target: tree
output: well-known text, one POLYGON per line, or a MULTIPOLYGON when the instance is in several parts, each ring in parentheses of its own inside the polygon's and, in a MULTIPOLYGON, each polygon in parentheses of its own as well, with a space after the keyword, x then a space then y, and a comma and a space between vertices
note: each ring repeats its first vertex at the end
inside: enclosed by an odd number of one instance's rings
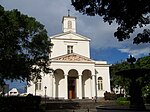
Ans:
POLYGON ((49 48, 52 44, 48 40, 47 32, 43 25, 39 23, 36 19, 32 17, 28 17, 27 15, 22 14, 17 10, 16 9, 9 11, 5 11, 3 7, 1 5, 0 8, 0 57, 0 77, 1 85, 4 81, 4 79, 14 79, 27 80, 25 79, 31 80, 31 73, 39 71, 32 66, 35 65, 39 66, 39 70, 40 70, 44 69, 47 65, 48 59, 49 48))
POLYGON ((136 68, 150 68, 150 56, 144 56, 146 57, 139 58, 136 63, 136 68))
MULTIPOLYGON (((110 68, 111 81, 112 85, 111 83, 112 88, 117 88, 115 87, 119 86, 125 89, 126 91, 127 92, 128 92, 129 80, 129 79, 121 77, 121 76, 116 75, 117 72, 130 69, 130 66, 128 62, 124 61, 116 64, 113 64, 110 68)), ((140 83, 141 86, 142 84, 142 90, 144 98, 145 97, 149 95, 150 97, 150 74, 146 74, 143 76, 138 78, 138 80, 140 83)), ((135 69, 138 68, 142 68, 140 69, 144 68, 147 69, 145 68, 149 69, 150 67, 150 56, 146 56, 138 59, 137 60, 135 63, 135 69)))
POLYGON ((115 88, 123 88, 127 91, 125 92, 129 92, 126 90, 128 90, 129 80, 123 77, 116 75, 116 73, 120 71, 129 69, 130 67, 130 65, 125 61, 118 63, 112 65, 110 68, 111 83, 111 87, 112 89, 115 88))
MULTIPOLYGON (((148 100, 150 97, 150 72, 149 74, 145 74, 145 76, 139 78, 139 81, 140 79, 142 86, 143 84, 142 92, 144 97, 149 97, 148 100)), ((137 61, 135 66, 137 67, 135 68, 145 68, 149 69, 150 67, 150 56, 144 56, 146 57, 139 58, 137 61)))
MULTIPOLYGON (((136 28, 140 28, 146 25, 149 25, 150 23, 150 0, 72 0, 72 4, 75 8, 78 11, 89 16, 93 16, 98 15, 103 17, 104 22, 108 22, 110 25, 114 20, 118 25, 117 31, 114 34, 114 36, 118 38, 119 41, 122 41, 126 39, 130 38, 130 34, 134 32, 136 28)), ((150 43, 150 29, 146 28, 148 29, 144 29, 142 33, 137 34, 137 35, 134 39, 133 43, 139 44, 140 43, 150 43)))

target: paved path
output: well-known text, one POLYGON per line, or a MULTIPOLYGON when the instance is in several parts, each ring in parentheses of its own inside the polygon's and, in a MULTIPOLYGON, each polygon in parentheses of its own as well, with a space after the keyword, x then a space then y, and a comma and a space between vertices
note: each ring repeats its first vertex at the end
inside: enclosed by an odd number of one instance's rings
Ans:
POLYGON ((75 110, 69 109, 64 109, 60 110, 49 110, 45 112, 97 112, 96 109, 88 109, 90 110, 84 109, 75 110))

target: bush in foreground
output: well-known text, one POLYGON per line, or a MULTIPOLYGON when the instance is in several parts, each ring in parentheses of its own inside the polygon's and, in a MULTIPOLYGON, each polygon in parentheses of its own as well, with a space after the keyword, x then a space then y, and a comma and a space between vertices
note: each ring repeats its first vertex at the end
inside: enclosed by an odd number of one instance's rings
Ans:
POLYGON ((123 105, 129 105, 130 103, 130 101, 125 97, 120 97, 118 98, 117 98, 116 102, 118 103, 116 104, 123 105))
POLYGON ((13 96, 9 97, 0 97, 0 112, 40 112, 40 107, 41 97, 37 96, 32 96, 22 97, 16 96, 13 96))

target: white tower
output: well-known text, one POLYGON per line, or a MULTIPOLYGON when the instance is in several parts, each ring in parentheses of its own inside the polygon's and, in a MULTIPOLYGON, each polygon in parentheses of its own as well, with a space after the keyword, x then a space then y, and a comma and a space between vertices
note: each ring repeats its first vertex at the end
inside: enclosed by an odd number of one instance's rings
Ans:
POLYGON ((62 31, 65 32, 70 32, 68 31, 73 32, 77 33, 76 32, 76 17, 73 17, 69 15, 68 16, 64 16, 62 20, 62 25, 63 23, 62 27, 62 31))

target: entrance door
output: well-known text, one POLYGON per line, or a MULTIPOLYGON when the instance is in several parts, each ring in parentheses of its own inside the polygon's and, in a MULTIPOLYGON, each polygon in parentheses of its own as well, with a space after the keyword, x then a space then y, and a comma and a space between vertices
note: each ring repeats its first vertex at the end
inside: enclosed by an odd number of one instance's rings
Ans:
POLYGON ((68 98, 71 99, 75 99, 76 97, 76 78, 73 77, 69 77, 68 80, 68 98))

